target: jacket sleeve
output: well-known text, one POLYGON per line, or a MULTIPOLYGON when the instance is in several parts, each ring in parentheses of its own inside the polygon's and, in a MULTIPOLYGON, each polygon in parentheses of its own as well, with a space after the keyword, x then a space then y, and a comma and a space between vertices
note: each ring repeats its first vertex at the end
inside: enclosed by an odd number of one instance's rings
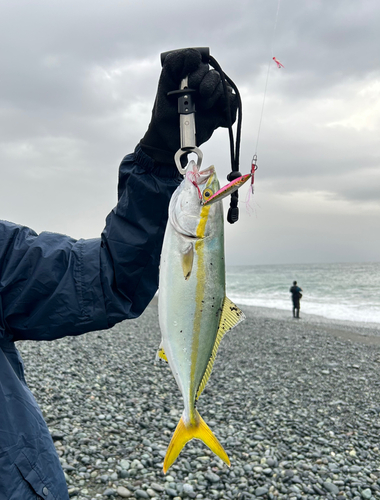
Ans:
POLYGON ((0 225, 0 339, 13 340, 51 340, 69 335, 77 335, 90 331, 110 328, 117 322, 140 315, 153 297, 158 287, 158 268, 170 197, 180 181, 177 171, 173 166, 156 165, 138 146, 134 153, 124 158, 119 168, 118 204, 106 219, 106 225, 100 239, 76 240, 64 235, 45 232, 38 235, 30 229, 2 221, 0 225))

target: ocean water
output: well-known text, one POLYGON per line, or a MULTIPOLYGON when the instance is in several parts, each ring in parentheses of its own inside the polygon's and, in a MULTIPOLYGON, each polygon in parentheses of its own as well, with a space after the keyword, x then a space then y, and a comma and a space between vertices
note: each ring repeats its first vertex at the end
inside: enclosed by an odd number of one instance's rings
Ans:
POLYGON ((380 263, 337 263, 331 264, 270 265, 250 266, 232 266, 227 268, 227 294, 229 298, 239 304, 289 310, 290 313, 292 306, 291 297, 289 289, 295 279, 303 290, 303 296, 301 300, 301 313, 313 314, 332 319, 370 323, 380 323, 380 263))

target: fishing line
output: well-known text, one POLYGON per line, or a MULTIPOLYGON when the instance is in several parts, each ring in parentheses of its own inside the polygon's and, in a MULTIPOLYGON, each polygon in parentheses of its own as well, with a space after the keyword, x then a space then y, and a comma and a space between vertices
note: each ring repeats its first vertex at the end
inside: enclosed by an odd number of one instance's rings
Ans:
POLYGON ((257 137, 255 151, 254 157, 258 158, 257 157, 257 153, 259 140, 260 137, 261 127, 263 116, 265 103, 269 76, 270 71, 271 61, 269 61, 268 66, 266 80, 262 105, 259 123, 257 137))
POLYGON ((268 85, 270 70, 274 55, 273 51, 275 35, 276 31, 279 14, 281 0, 278 0, 277 8, 274 25, 272 34, 271 47, 271 58, 268 63, 268 65, 265 85, 262 105, 259 123, 256 143, 255 152, 252 162, 252 164, 254 159, 257 163, 257 153, 259 140, 260 136, 262 121, 263 117, 268 85))

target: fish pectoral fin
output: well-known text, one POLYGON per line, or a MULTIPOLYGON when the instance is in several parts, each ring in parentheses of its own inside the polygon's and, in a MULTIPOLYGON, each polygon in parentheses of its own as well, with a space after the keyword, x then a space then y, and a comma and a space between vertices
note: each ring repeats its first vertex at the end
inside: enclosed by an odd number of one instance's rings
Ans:
POLYGON ((174 463, 185 444, 194 438, 199 439, 207 446, 229 466, 230 466, 230 461, 225 451, 214 434, 199 414, 196 409, 196 422, 193 424, 186 425, 183 416, 183 414, 180 420, 169 444, 164 461, 163 470, 165 474, 171 466, 174 463))
POLYGON ((191 274, 193 265, 194 255, 194 247, 192 243, 191 243, 182 254, 182 265, 183 273, 185 280, 188 280, 191 274))
POLYGON ((217 334, 211 355, 204 374, 198 389, 196 398, 198 399, 203 391, 210 377, 220 343, 224 335, 246 318, 244 314, 229 298, 225 297, 223 305, 217 334))

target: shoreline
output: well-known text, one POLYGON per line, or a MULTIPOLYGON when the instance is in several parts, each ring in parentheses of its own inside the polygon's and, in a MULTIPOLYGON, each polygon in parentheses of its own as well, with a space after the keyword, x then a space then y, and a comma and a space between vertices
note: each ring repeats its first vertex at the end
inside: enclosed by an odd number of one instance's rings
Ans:
MULTIPOLYGON (((293 318, 291 307, 289 310, 274 308, 241 304, 237 301, 235 302, 241 309, 248 319, 258 317, 290 322, 293 323, 299 321, 305 325, 314 326, 318 326, 331 335, 335 337, 363 343, 370 345, 380 345, 380 324, 371 322, 366 323, 348 320, 343 320, 327 318, 319 315, 304 313, 301 308, 299 320, 293 318)), ((150 305, 157 307, 158 299, 158 293, 152 300, 150 305)))
POLYGON ((289 311, 273 308, 268 308, 257 306, 249 306, 236 303, 243 311, 247 317, 264 317, 280 321, 297 322, 299 321, 306 325, 322 327, 324 331, 336 337, 343 338, 368 344, 376 345, 380 345, 380 324, 376 323, 367 323, 345 320, 332 319, 317 315, 304 313, 300 310, 300 319, 293 319, 291 308, 289 311))

